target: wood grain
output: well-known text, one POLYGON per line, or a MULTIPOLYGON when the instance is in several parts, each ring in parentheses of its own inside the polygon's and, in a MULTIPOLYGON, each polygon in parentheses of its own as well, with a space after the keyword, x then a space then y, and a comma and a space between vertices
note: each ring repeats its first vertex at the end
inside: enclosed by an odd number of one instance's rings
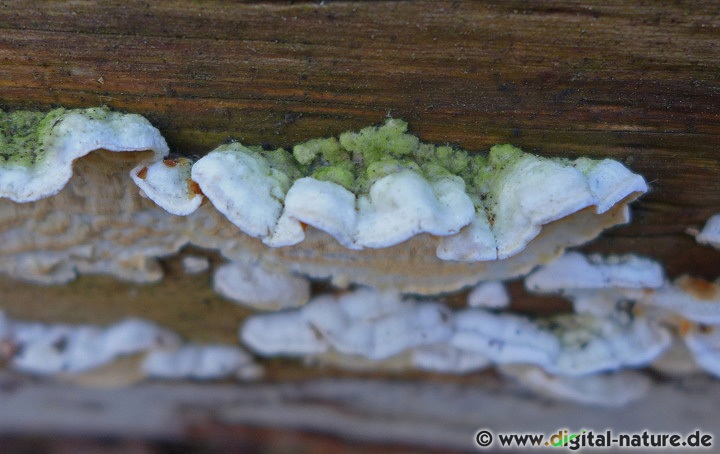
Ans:
POLYGON ((720 10, 709 2, 656 3, 596 2, 292 2, 243 3, 227 2, 39 2, 9 1, 0 5, 0 102, 4 108, 105 105, 146 115, 159 127, 177 153, 203 154, 228 138, 281 146, 382 121, 388 115, 405 118, 424 140, 457 144, 479 152, 498 142, 512 142, 540 155, 614 157, 646 176, 653 190, 635 205, 635 223, 611 232, 592 249, 608 253, 636 250, 662 260, 673 274, 690 272, 710 278, 720 273, 719 253, 696 245, 684 232, 688 226, 699 227, 712 213, 720 211, 720 74, 715 67, 720 53, 720 10))

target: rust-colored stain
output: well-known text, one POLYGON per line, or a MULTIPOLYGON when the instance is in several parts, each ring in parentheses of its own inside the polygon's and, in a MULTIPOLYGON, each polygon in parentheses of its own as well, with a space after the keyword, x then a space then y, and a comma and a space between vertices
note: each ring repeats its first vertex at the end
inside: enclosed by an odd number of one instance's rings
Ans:
POLYGON ((172 159, 165 159, 164 158, 163 163, 166 167, 172 168, 176 167, 178 163, 176 160, 172 159))
POLYGON ((196 182, 189 178, 186 180, 189 194, 189 198, 191 198, 198 194, 200 195, 204 195, 200 187, 196 182))
POLYGON ((694 324, 688 320, 684 319, 680 320, 679 325, 677 331, 678 331, 678 335, 682 337, 686 336, 692 329, 694 326, 694 324))
POLYGON ((143 167, 137 174, 138 178, 145 180, 147 176, 147 167, 143 167))
POLYGON ((683 276, 677 280, 677 285, 689 294, 698 299, 708 301, 720 298, 720 287, 716 284, 712 282, 689 276, 683 276))

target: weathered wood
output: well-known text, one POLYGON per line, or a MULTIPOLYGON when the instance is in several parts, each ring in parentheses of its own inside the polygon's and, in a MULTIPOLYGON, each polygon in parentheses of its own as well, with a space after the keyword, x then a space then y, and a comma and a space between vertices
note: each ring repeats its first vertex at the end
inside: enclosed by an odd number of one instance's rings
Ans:
POLYGON ((717 8, 710 2, 686 2, 679 4, 630 4, 623 2, 341 2, 335 3, 115 2, 15 2, 5 2, 0 13, 0 101, 4 107, 91 106, 101 104, 144 114, 157 124, 177 152, 203 154, 230 136, 249 143, 284 145, 378 122, 388 115, 405 118, 424 140, 455 143, 478 152, 497 142, 512 142, 540 154, 606 156, 621 159, 652 182, 652 192, 635 205, 635 223, 610 233, 592 249, 609 252, 637 250, 665 262, 672 274, 690 272, 711 278, 720 272, 718 253, 694 245, 684 231, 688 226, 700 226, 711 213, 720 211, 720 165, 717 150, 720 140, 720 87, 717 8))

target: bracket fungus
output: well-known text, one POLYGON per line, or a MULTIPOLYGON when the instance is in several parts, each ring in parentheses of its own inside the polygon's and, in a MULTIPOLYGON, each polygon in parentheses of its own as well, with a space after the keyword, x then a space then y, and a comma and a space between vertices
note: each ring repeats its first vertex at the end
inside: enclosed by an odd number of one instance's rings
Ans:
POLYGON ((572 301, 575 312, 592 314, 599 316, 610 314, 623 302, 644 300, 650 291, 663 287, 665 278, 662 266, 653 260, 633 255, 613 256, 604 257, 597 255, 586 256, 576 252, 567 252, 557 260, 536 270, 525 278, 525 287, 530 291, 543 294, 560 294, 572 301))
POLYGON ((586 256, 576 252, 568 252, 555 261, 538 269, 525 279, 525 287, 533 291, 542 292, 554 292, 578 290, 592 290, 614 288, 660 288, 664 282, 664 275, 662 267, 655 261, 633 255, 602 257, 598 255, 586 256))
POLYGON ((7 359, 12 368, 31 373, 43 375, 63 372, 72 373, 84 372, 106 364, 121 356, 138 353, 156 348, 178 345, 181 341, 175 334, 147 321, 138 319, 126 319, 104 329, 89 325, 68 325, 60 324, 52 325, 11 320, 0 312, 0 338, 6 346, 7 359))
POLYGON ((254 363, 250 355, 238 347, 234 346, 214 344, 210 345, 199 345, 189 344, 176 349, 157 349, 150 352, 145 358, 141 366, 144 373, 150 378, 175 379, 213 380, 234 376, 240 379, 256 379, 262 375, 262 369, 254 363))
POLYGON ((507 307, 510 303, 510 297, 504 284, 498 281, 482 282, 472 288, 467 297, 467 304, 471 307, 483 307, 491 309, 498 309, 507 307))
POLYGON ((586 314, 567 314, 533 320, 515 314, 496 314, 480 309, 467 309, 453 313, 437 303, 402 300, 396 295, 366 290, 361 290, 338 297, 319 296, 303 308, 277 313, 253 315, 240 328, 240 339, 256 353, 267 356, 321 356, 333 351, 347 355, 356 355, 375 360, 384 360, 407 351, 412 354, 411 365, 419 368, 459 373, 480 369, 492 364, 520 364, 537 365, 549 373, 564 376, 579 376, 650 364, 670 345, 671 337, 667 330, 649 319, 618 310, 612 317, 597 317, 586 314))
POLYGON ((716 214, 708 220, 702 230, 695 235, 697 241, 702 244, 708 244, 720 250, 720 214, 716 214))
POLYGON ((720 284, 684 275, 671 282, 666 280, 661 266, 651 260, 635 256, 607 257, 593 256, 587 257, 571 251, 556 261, 537 270, 525 279, 525 286, 532 291, 561 293, 572 301, 576 312, 592 314, 599 317, 611 315, 623 304, 628 304, 644 318, 669 327, 676 334, 675 341, 667 353, 653 362, 653 367, 664 372, 680 375, 693 372, 699 366, 716 375, 720 374, 720 349, 716 333, 720 320, 720 284))
POLYGON ((494 146, 488 157, 470 154, 463 150, 423 143, 416 137, 407 133, 407 123, 391 118, 383 126, 366 128, 357 133, 343 133, 339 139, 317 139, 294 146, 293 155, 281 149, 265 153, 235 143, 221 146, 193 165, 192 177, 215 206, 245 233, 276 247, 297 244, 305 238, 302 223, 323 230, 348 249, 383 248, 394 246, 422 233, 451 238, 465 228, 466 233, 438 245, 438 257, 444 260, 481 261, 508 258, 518 253, 539 234, 542 226, 592 206, 601 215, 618 203, 627 203, 647 190, 644 180, 615 161, 545 159, 524 152, 510 145, 494 146))
POLYGON ((310 296, 310 284, 308 280, 297 276, 270 272, 257 265, 245 265, 238 262, 233 262, 221 266, 215 271, 213 279, 213 286, 216 292, 238 303, 262 310, 275 310, 300 306, 306 303, 310 296))
POLYGON ((485 280, 515 277, 556 256, 563 249, 595 237, 602 229, 627 221, 627 204, 647 189, 644 180, 614 161, 546 159, 531 155, 509 145, 493 147, 488 157, 447 146, 428 145, 407 132, 407 123, 392 119, 381 126, 341 134, 339 138, 314 139, 295 146, 292 153, 282 149, 267 151, 234 143, 222 145, 194 163, 188 158, 164 159, 169 151, 158 131, 139 115, 123 114, 101 109, 57 110, 46 115, 21 112, 6 115, 4 141, 12 144, 0 169, 1 194, 16 201, 38 201, 30 207, 0 204, 0 211, 7 213, 0 225, 3 261, 0 272, 36 282, 57 283, 69 281, 78 273, 107 273, 135 281, 155 281, 162 275, 154 259, 175 253, 186 244, 217 250, 231 261, 258 262, 267 270, 331 280, 340 287, 353 283, 426 295, 450 291, 485 280), (72 161, 98 148, 113 151, 153 150, 153 155, 133 164, 130 175, 137 187, 130 186, 120 172, 128 165, 106 157, 86 158, 75 165, 77 176, 61 191, 72 171, 72 161), (138 188, 158 205, 147 204, 139 195, 138 188), (200 207, 206 197, 212 206, 200 207), (39 200, 57 193, 49 202, 39 200))
POLYGON ((123 320, 105 328, 89 325, 47 324, 13 320, 0 311, 0 342, 2 358, 14 369, 35 375, 84 374, 107 365, 124 356, 145 355, 140 363, 120 373, 134 377, 210 380, 234 376, 241 379, 254 379, 262 376, 262 370, 245 351, 236 346, 184 344, 177 334, 146 320, 133 318, 123 320))
POLYGON ((620 311, 612 317, 597 317, 587 314, 565 314, 532 321, 513 314, 494 314, 478 309, 467 309, 456 314, 456 330, 450 342, 455 347, 484 354, 497 364, 510 364, 517 363, 538 365, 548 372, 559 375, 576 376, 629 367, 635 367, 648 364, 665 350, 671 339, 670 334, 662 327, 643 317, 632 317, 620 311))
MULTIPOLYGON (((240 327, 239 338, 258 355, 360 360, 373 364, 397 363, 420 369, 466 374, 492 365, 534 366, 524 377, 529 384, 552 393, 562 386, 585 392, 575 377, 650 364, 671 344, 668 330, 653 319, 611 304, 600 310, 580 310, 579 300, 608 290, 607 300, 663 286, 662 268, 653 262, 635 257, 603 258, 567 254, 526 279, 527 288, 545 292, 567 292, 581 313, 534 319, 498 311, 508 307, 509 297, 501 281, 523 275, 561 256, 565 249, 593 239, 605 229, 629 221, 628 204, 648 190, 644 179, 614 160, 543 158, 506 144, 493 146, 487 155, 424 142, 408 132, 408 124, 397 119, 336 137, 311 139, 286 150, 226 143, 198 159, 172 157, 161 134, 141 116, 94 109, 0 113, 0 198, 0 227, 0 272, 20 279, 47 284, 67 283, 81 273, 102 273, 137 282, 158 281, 164 272, 156 261, 191 246, 218 252, 228 262, 215 270, 213 281, 216 292, 256 309, 286 309, 280 312, 251 315, 240 327), (454 312, 438 301, 418 298, 471 287, 468 309, 454 312), (326 280, 339 287, 359 286, 352 292, 311 296, 310 280, 326 280)), ((237 346, 182 344, 176 336, 156 328, 169 341, 137 343, 155 331, 137 321, 110 328, 25 325, 5 320, 3 336, 24 346, 9 358, 12 366, 37 373, 86 371, 121 355, 150 351, 142 363, 143 374, 153 377, 203 379, 228 377, 253 378, 260 373, 249 356, 237 346)), ((187 257, 181 262, 187 273, 202 273, 212 266, 205 257, 187 257)), ((591 389, 612 389, 624 383, 620 375, 588 382, 591 389)), ((656 290, 656 305, 666 307, 663 290, 656 290)), ((692 320, 693 311, 672 308, 692 320)))
POLYGON ((688 276, 680 276, 671 285, 670 283, 652 293, 648 294, 644 302, 649 306, 662 308, 695 323, 720 325, 720 284, 699 279, 688 276))
POLYGON ((375 360, 385 359, 416 346, 427 345, 449 339, 452 331, 452 317, 446 308, 436 303, 400 299, 399 294, 378 292, 367 289, 363 289, 334 298, 328 295, 317 297, 302 308, 278 313, 255 315, 246 320, 240 330, 240 338, 257 353, 268 356, 279 355, 298 356, 320 354, 333 350, 343 354, 356 355, 375 360))
POLYGON ((179 158, 175 159, 164 159, 145 166, 138 166, 130 173, 131 177, 145 196, 152 200, 169 213, 176 215, 189 215, 199 207, 203 200, 203 196, 196 183, 190 178, 193 161, 186 158, 179 158))
POLYGON ((16 201, 37 201, 19 205, 0 202, 0 272, 34 282, 63 283, 82 273, 105 273, 136 282, 157 281, 163 274, 155 259, 176 253, 187 244, 218 251, 230 261, 254 263, 270 272, 328 279, 342 287, 355 283, 388 290, 421 294, 448 292, 486 280, 500 280, 519 276, 559 255, 566 248, 592 239, 604 229, 628 220, 627 204, 647 189, 643 179, 614 161, 548 159, 531 155, 509 145, 493 147, 488 156, 421 142, 401 120, 389 119, 384 125, 341 134, 338 138, 315 139, 296 145, 291 153, 282 149, 268 150, 231 143, 220 146, 196 162, 186 158, 164 159, 169 151, 162 136, 143 117, 100 109, 58 110, 47 114, 18 113, 6 115, 3 143, 14 143, 0 167, 1 194, 16 201), (99 152, 74 163, 76 176, 67 184, 73 160, 97 148, 113 151, 153 151, 149 157, 126 153, 133 163, 99 152), (34 153, 36 144, 45 144, 43 154, 34 153), (128 170, 134 185, 123 174, 128 170))
POLYGON ((163 136, 141 115, 114 112, 104 108, 95 108, 68 110, 60 108, 47 113, 20 111, 10 113, 0 112, 0 197, 5 197, 17 202, 31 202, 57 194, 71 178, 73 161, 95 150, 103 149, 116 152, 152 151, 153 155, 142 162, 155 162, 168 154, 168 148, 163 136))

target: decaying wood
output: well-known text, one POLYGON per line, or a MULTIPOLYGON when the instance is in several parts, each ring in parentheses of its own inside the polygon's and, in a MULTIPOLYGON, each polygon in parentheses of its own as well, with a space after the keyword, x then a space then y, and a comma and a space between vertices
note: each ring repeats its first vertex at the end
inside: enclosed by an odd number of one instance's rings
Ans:
POLYGON ((220 2, 115 2, 42 2, 36 5, 19 2, 4 2, 0 16, 0 102, 6 107, 90 106, 101 104, 146 115, 160 128, 176 152, 203 154, 230 136, 248 143, 285 145, 379 122, 387 115, 406 118, 423 140, 458 144, 471 150, 484 151, 493 143, 509 141, 541 154, 607 156, 622 160, 651 181, 652 192, 636 204, 634 224, 610 233, 593 248, 608 252, 638 251, 664 261, 671 275, 688 272, 714 278, 720 270, 717 253, 698 246, 684 232, 687 227, 700 225, 714 212, 720 211, 720 171, 717 149, 720 139, 720 77, 718 73, 717 8, 706 2, 630 5, 625 2, 498 2, 375 2, 231 4, 220 2))
MULTIPOLYGON (((541 155, 611 157, 621 161, 648 179, 652 191, 633 205, 634 220, 631 225, 615 228, 584 249, 595 252, 612 253, 636 252, 662 261, 670 277, 688 273, 711 279, 720 275, 720 252, 699 245, 685 232, 688 227, 700 227, 711 214, 720 211, 720 77, 717 67, 720 55, 718 8, 711 2, 629 4, 623 1, 473 2, 184 2, 3 2, 0 6, 0 108, 88 107, 102 104, 145 115, 159 128, 176 153, 202 155, 229 138, 281 146, 380 122, 387 116, 405 118, 423 141, 454 143, 472 151, 486 151, 493 143, 510 142, 541 155)), ((128 287, 109 298, 125 301, 98 311, 96 322, 106 323, 123 313, 146 316, 175 327, 182 335, 199 340, 229 340, 243 312, 198 288, 196 302, 181 302, 172 314, 144 304, 157 299, 155 287, 128 287), (198 335, 191 322, 201 309, 208 324, 228 330, 198 335)), ((94 298, 115 284, 83 277, 77 284, 50 291, 2 282, 7 312, 46 320, 85 321, 70 303, 75 288, 94 298), (60 304, 39 299, 55 291, 60 304)), ((305 372, 293 364, 292 373, 272 372, 279 379, 306 374, 316 378, 328 372, 305 372)), ((193 285, 173 280, 179 295, 193 285)), ((454 424, 458 419, 444 416, 432 423, 454 424)), ((237 422, 259 424, 263 421, 243 416, 237 422)), ((365 423, 382 411, 367 412, 365 423)), ((220 430, 206 425, 201 431, 220 430)))

